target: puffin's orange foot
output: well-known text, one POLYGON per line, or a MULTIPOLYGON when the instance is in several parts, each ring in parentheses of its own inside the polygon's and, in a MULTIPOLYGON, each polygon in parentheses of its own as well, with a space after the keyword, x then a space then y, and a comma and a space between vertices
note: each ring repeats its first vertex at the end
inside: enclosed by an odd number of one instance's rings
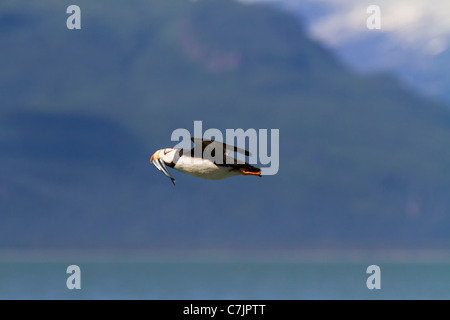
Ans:
POLYGON ((239 172, 243 175, 250 175, 257 176, 261 177, 261 172, 250 171, 244 170, 239 170, 239 172))

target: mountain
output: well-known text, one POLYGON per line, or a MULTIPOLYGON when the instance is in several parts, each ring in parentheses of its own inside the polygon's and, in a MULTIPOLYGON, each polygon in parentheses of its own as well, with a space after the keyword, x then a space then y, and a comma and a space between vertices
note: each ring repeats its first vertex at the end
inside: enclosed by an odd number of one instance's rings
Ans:
POLYGON ((259 249, 427 247, 448 247, 450 173, 449 166, 450 112, 443 106, 409 91, 388 75, 359 76, 346 69, 335 56, 309 37, 296 17, 272 7, 261 5, 245 5, 231 1, 136 1, 129 5, 119 1, 78 1, 82 19, 82 30, 67 30, 66 25, 68 2, 44 0, 39 2, 9 1, 0 3, 0 59, 2 66, 0 77, 0 246, 4 248, 125 248, 180 249, 259 249), (280 170, 276 175, 259 178, 241 176, 221 181, 209 181, 174 172, 176 187, 149 163, 149 156, 158 149, 175 145, 169 138, 176 128, 185 128, 192 131, 195 120, 201 120, 204 128, 280 129, 280 170))

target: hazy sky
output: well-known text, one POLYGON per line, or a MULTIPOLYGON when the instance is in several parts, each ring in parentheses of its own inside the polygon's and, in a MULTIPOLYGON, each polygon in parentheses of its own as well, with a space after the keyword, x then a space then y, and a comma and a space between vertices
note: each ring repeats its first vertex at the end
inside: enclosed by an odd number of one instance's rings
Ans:
POLYGON ((369 31, 366 26, 366 21, 369 15, 366 11, 369 5, 378 5, 381 10, 381 28, 380 32, 389 33, 390 39, 398 45, 408 49, 419 50, 422 54, 437 55, 445 51, 450 46, 450 0, 372 0, 368 1, 352 0, 239 0, 243 2, 275 2, 282 3, 295 9, 312 12, 313 8, 321 6, 327 9, 310 21, 309 30, 312 35, 332 47, 341 45, 351 41, 357 41, 360 37, 364 37, 369 31))

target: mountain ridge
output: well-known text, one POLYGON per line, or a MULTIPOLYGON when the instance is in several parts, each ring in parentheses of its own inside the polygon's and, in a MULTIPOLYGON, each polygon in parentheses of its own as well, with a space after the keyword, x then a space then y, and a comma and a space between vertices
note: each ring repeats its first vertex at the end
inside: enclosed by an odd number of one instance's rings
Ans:
POLYGON ((239 4, 229 0, 192 2, 178 1, 171 3, 137 1, 135 5, 127 6, 118 1, 108 2, 109 11, 102 9, 102 2, 79 1, 83 16, 82 31, 64 30, 65 3, 46 1, 30 5, 9 2, 0 4, 0 24, 8 26, 0 31, 0 61, 10 61, 0 77, 3 100, 0 115, 0 216, 0 247, 99 248, 129 247, 136 248, 244 248, 421 247, 448 247, 446 227, 450 226, 448 193, 450 178, 446 144, 450 137, 450 112, 443 106, 407 91, 390 75, 359 76, 345 69, 334 56, 306 35, 296 17, 268 6, 239 4), (192 129, 195 120, 202 120, 204 128, 280 129, 280 170, 278 174, 257 179, 238 177, 214 183, 174 172, 178 183, 176 189, 149 162, 150 155, 158 149, 175 145, 169 138, 176 128, 192 129), (32 17, 13 20, 10 15, 32 17))

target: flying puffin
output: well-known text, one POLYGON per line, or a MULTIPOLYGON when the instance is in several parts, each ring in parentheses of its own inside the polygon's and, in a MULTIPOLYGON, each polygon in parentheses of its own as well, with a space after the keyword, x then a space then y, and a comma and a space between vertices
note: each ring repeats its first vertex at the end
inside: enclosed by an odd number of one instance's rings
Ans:
POLYGON ((261 170, 245 162, 236 159, 229 156, 231 151, 250 156, 250 152, 236 147, 212 140, 197 138, 190 138, 195 145, 191 150, 187 149, 167 148, 158 150, 151 156, 150 161, 155 167, 169 177, 175 186, 175 180, 168 171, 167 166, 196 177, 213 180, 218 180, 239 175, 252 175, 261 177, 261 170), (216 158, 216 151, 218 156, 216 158))

